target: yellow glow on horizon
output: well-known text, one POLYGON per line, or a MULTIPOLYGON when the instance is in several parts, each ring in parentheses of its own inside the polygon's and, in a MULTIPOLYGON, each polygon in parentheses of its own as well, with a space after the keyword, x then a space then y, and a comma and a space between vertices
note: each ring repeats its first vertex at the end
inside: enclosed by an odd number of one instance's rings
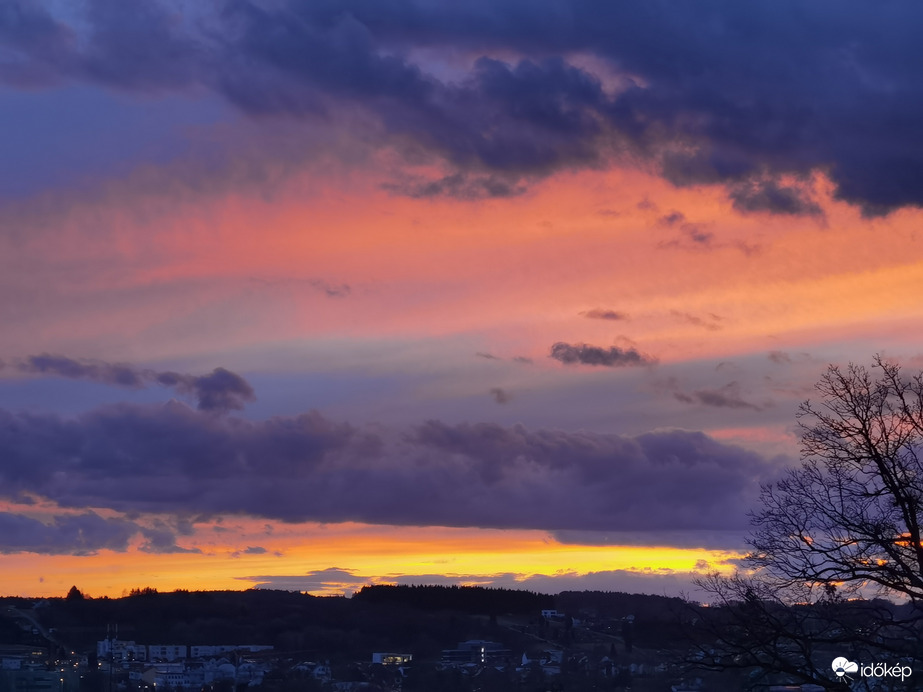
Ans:
POLYGON ((424 584, 428 575, 444 576, 462 583, 474 583, 501 575, 516 575, 517 580, 535 575, 576 575, 617 570, 653 574, 693 572, 698 561, 708 561, 710 570, 729 571, 726 561, 741 555, 731 551, 635 546, 594 546, 561 544, 543 531, 374 526, 359 524, 323 524, 275 525, 267 532, 265 521, 235 520, 232 531, 236 544, 232 546, 221 541, 227 534, 213 531, 219 525, 200 527, 184 545, 200 547, 201 553, 150 554, 134 548, 124 553, 105 551, 93 556, 7 555, 0 557, 0 567, 4 574, 3 595, 63 596, 73 584, 90 596, 120 597, 133 588, 152 587, 164 592, 177 589, 204 590, 243 590, 258 584, 261 577, 282 576, 297 577, 334 567, 367 579, 367 583, 385 583, 402 576, 420 575, 424 584), (258 545, 265 553, 246 553, 246 546, 258 545))

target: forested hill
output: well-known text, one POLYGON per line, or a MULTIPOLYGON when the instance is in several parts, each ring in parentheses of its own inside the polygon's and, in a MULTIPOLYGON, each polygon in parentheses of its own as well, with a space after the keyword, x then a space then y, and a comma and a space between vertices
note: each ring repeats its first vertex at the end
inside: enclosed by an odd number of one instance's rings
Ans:
POLYGON ((367 585, 352 597, 360 602, 401 605, 424 611, 454 611, 469 614, 482 614, 486 615, 538 613, 542 609, 555 608, 555 597, 530 591, 472 586, 406 585, 367 585))

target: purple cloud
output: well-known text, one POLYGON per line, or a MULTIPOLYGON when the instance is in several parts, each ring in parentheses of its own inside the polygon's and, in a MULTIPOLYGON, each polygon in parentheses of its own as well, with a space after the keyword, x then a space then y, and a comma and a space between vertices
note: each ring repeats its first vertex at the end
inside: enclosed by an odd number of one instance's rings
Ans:
POLYGON ((24 552, 57 555, 91 555, 103 550, 123 552, 128 549, 130 540, 140 533, 147 541, 140 548, 147 552, 161 553, 178 552, 198 552, 197 550, 181 548, 175 544, 176 537, 174 533, 165 529, 153 529, 124 518, 103 518, 91 510, 80 514, 62 514, 53 516, 46 522, 25 515, 8 512, 0 512, 0 553, 20 553, 24 552))
POLYGON ((355 574, 355 570, 333 567, 310 572, 303 575, 266 575, 242 577, 236 577, 240 580, 255 582, 254 588, 259 588, 294 591, 315 591, 341 588, 345 585, 358 588, 363 585, 372 583, 373 579, 355 574))
POLYGON ((625 349, 617 347, 604 348, 585 344, 570 344, 563 342, 557 342, 551 346, 550 357, 567 365, 576 364, 609 367, 618 367, 648 365, 654 364, 656 359, 641 353, 632 347, 625 349))
POLYGON ((372 124, 365 134, 380 146, 400 146, 445 162, 448 172, 429 179, 391 182, 391 189, 414 196, 449 195, 467 197, 517 195, 530 180, 566 169, 602 167, 620 156, 647 163, 676 185, 725 184, 730 201, 742 212, 818 215, 808 180, 822 170, 833 180, 835 196, 860 206, 868 216, 923 203, 923 87, 917 77, 923 69, 923 50, 914 29, 923 17, 923 9, 907 2, 876 6, 854 0, 803 3, 708 0, 693 6, 673 0, 661 3, 564 0, 446 3, 347 0, 339 3, 282 1, 267 4, 248 1, 198 3, 184 14, 162 0, 138 0, 130 4, 92 0, 60 17, 36 3, 5 0, 0 11, 0 37, 12 57, 0 66, 0 81, 13 87, 33 89, 61 83, 89 83, 129 93, 210 90, 259 123, 330 120, 355 111, 372 124), (473 59, 448 77, 417 56, 434 51, 473 59), (607 79, 570 58, 588 54, 607 67, 607 79))
POLYGON ((158 372, 125 364, 113 364, 102 361, 88 360, 78 360, 59 355, 42 354, 27 357, 16 364, 17 371, 25 373, 51 375, 73 379, 88 380, 104 384, 136 388, 142 388, 154 383, 176 389, 179 393, 189 395, 197 401, 198 408, 204 411, 225 412, 242 409, 246 403, 255 400, 254 390, 243 377, 220 366, 207 375, 197 376, 172 372, 158 372))
MULTIPOLYGON (((240 514, 286 521, 358 521, 381 524, 462 526, 638 532, 746 530, 746 513, 758 495, 760 482, 776 477, 777 463, 695 432, 656 432, 634 437, 483 424, 450 425, 433 420, 399 435, 334 423, 316 413, 256 422, 209 415, 176 402, 156 407, 117 405, 72 418, 0 411, 0 487, 8 498, 31 493, 69 507, 102 507, 122 511, 190 515, 240 514)), ((153 546, 163 546, 155 535, 147 535, 153 546)))

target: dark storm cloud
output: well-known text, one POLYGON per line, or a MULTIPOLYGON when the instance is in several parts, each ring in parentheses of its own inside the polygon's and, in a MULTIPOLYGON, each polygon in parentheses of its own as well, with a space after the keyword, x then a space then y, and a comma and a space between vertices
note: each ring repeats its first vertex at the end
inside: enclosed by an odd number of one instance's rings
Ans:
POLYGON ((201 72, 209 60, 200 42, 183 34, 182 16, 165 3, 142 0, 126 4, 117 0, 86 0, 87 18, 91 29, 86 48, 78 67, 91 79, 112 86, 132 89, 157 90, 169 87, 178 88, 187 87, 202 78, 201 72))
POLYGON ((563 342, 557 342, 551 346, 550 357, 565 364, 579 364, 608 367, 618 367, 648 365, 655 363, 656 359, 639 352, 633 347, 625 349, 615 347, 605 348, 584 344, 570 344, 563 342))
POLYGON ((0 4, 0 42, 11 56, 21 55, 21 60, 7 59, 0 61, 0 80, 16 86, 32 87, 58 81, 66 70, 66 60, 72 55, 74 38, 71 31, 52 17, 40 4, 23 0, 3 0, 0 4))
MULTIPOLYGON (((452 426, 433 420, 399 436, 330 422, 317 413, 258 422, 208 415, 174 401, 160 407, 114 406, 69 419, 54 416, 0 412, 0 489, 8 497, 30 493, 68 507, 101 507, 127 512, 191 515, 241 514, 286 521, 358 521, 381 524, 620 531, 725 530, 746 528, 746 512, 758 495, 759 483, 774 476, 776 465, 755 454, 714 440, 701 433, 659 432, 632 437, 484 424, 452 426)), ((153 534, 145 534, 154 549, 166 550, 169 546, 153 534)))
POLYGON ((206 375, 198 376, 167 371, 158 372, 125 364, 114 364, 92 360, 78 360, 58 355, 42 354, 28 357, 16 364, 16 369, 23 373, 52 375, 73 379, 79 379, 132 388, 141 388, 153 383, 176 389, 179 393, 191 396, 197 401, 198 408, 204 411, 225 412, 242 409, 246 403, 255 400, 254 391, 247 381, 239 375, 220 367, 206 375))
POLYGON ((454 170, 401 191, 414 195, 507 196, 520 190, 524 181, 562 169, 603 166, 622 155, 652 164, 677 185, 724 183, 737 209, 785 214, 818 214, 807 183, 792 186, 787 180, 809 181, 813 172, 823 171, 833 179, 835 196, 859 205, 869 215, 923 202, 923 98, 923 45, 916 30, 923 18, 923 5, 905 1, 874 4, 857 0, 769 1, 704 0, 700 3, 584 0, 557 0, 448 3, 350 0, 306 3, 290 0, 268 3, 234 0, 193 4, 185 15, 161 1, 90 0, 79 17, 55 17, 36 3, 0 0, 0 36, 6 49, 0 76, 9 85, 32 86, 77 79, 118 89, 149 92, 209 88, 254 117, 335 119, 339 113, 360 112, 376 125, 364 135, 441 157, 454 170), (451 77, 417 56, 424 54, 454 56, 451 77), (612 73, 603 76, 573 58, 590 55, 612 73), (470 67, 459 66, 458 56, 470 58, 470 67))
POLYGON ((93 512, 87 512, 76 515, 58 515, 45 522, 28 516, 3 511, 0 515, 0 553, 16 553, 25 552, 57 555, 61 554, 84 555, 94 554, 101 550, 126 551, 132 538, 139 533, 147 540, 140 549, 150 552, 190 552, 175 545, 175 535, 168 531, 147 528, 123 518, 104 518, 93 512))
POLYGON ((15 85, 33 87, 69 79, 79 79, 132 90, 154 90, 187 86, 195 82, 209 57, 199 50, 200 40, 183 33, 181 17, 162 3, 143 0, 128 5, 117 0, 87 0, 82 6, 83 14, 73 27, 65 20, 56 18, 38 3, 15 0, 0 0, 0 36, 8 53, 0 66, 0 77, 15 85))
POLYGON ((594 319, 614 321, 623 320, 627 319, 629 317, 624 313, 609 309, 602 309, 598 308, 581 312, 580 315, 589 319, 594 319))

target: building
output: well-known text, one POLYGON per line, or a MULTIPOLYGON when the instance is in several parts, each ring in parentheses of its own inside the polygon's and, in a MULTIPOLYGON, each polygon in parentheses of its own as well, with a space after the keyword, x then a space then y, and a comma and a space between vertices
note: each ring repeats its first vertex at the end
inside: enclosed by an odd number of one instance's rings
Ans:
POLYGON ((153 661, 158 660, 170 662, 187 658, 187 647, 184 645, 148 645, 148 660, 153 661))
POLYGON ((412 654, 392 653, 372 653, 372 664, 379 664, 388 666, 392 665, 396 666, 407 665, 412 661, 412 654))
POLYGON ((500 643, 483 640, 470 640, 459 643, 456 649, 442 650, 442 664, 503 664, 512 654, 511 650, 505 648, 500 643))
POLYGON ((97 642, 97 655, 100 660, 109 661, 111 656, 111 660, 117 663, 135 661, 143 661, 147 660, 147 647, 142 644, 137 644, 133 641, 125 641, 114 639, 105 639, 97 642))

